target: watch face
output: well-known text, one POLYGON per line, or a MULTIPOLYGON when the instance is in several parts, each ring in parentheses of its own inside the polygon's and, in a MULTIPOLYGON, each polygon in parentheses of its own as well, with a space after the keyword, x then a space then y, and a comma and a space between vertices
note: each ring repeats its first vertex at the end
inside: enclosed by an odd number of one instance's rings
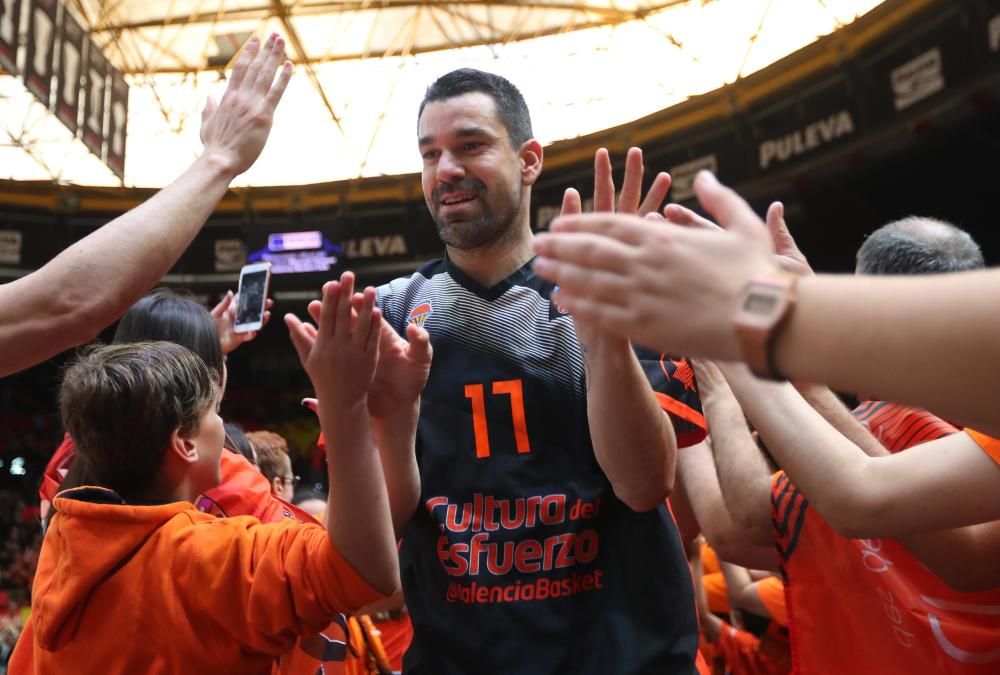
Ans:
POLYGON ((743 305, 743 310, 750 313, 757 314, 767 314, 773 311, 779 301, 779 297, 775 295, 752 292, 746 298, 743 305))

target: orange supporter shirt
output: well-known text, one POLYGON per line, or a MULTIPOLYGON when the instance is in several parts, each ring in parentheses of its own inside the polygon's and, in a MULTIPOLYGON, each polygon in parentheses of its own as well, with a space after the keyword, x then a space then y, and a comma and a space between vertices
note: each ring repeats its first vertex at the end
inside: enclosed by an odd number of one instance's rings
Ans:
POLYGON ((804 675, 826 675, 860 673, 933 673, 937 675, 996 675, 1000 668, 1000 588, 964 594, 949 588, 894 539, 848 539, 834 532, 782 472, 774 478, 772 506, 778 546, 785 572, 794 673, 804 675))
POLYGON ((790 659, 787 642, 781 643, 768 638, 766 643, 749 632, 737 629, 723 621, 719 637, 716 643, 718 656, 724 659, 729 675, 785 675, 790 672, 790 659))
POLYGON ((772 620, 777 624, 784 627, 788 626, 788 615, 785 594, 785 586, 780 578, 772 576, 759 580, 756 584, 757 593, 762 603, 768 611, 772 620))
POLYGON ((716 553, 706 541, 701 543, 701 553, 703 568, 702 582, 706 593, 710 610, 714 613, 721 614, 728 614, 732 609, 729 601, 728 588, 716 553))
POLYGON ((143 507, 122 504, 116 494, 100 488, 81 488, 63 492, 55 501, 56 511, 44 540, 33 590, 33 670, 44 673, 87 672, 110 674, 270 673, 274 658, 292 649, 298 636, 323 630, 337 612, 354 610, 380 597, 331 546, 325 529, 315 523, 283 522, 266 525, 251 517, 219 518, 198 511, 188 502, 143 507))
POLYGON ((888 401, 870 400, 857 407, 853 412, 856 419, 864 426, 893 454, 913 446, 943 436, 958 432, 958 428, 927 411, 888 401))
POLYGON ((996 462, 1000 465, 1000 440, 980 433, 970 429, 965 430, 972 438, 983 450, 988 455, 996 462))

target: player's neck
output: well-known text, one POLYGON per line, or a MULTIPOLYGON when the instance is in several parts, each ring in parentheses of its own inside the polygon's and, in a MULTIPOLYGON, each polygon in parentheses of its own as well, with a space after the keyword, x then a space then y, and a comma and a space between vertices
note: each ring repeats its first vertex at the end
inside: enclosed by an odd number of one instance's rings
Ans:
POLYGON ((486 287, 491 287, 513 274, 533 257, 532 240, 533 236, 527 223, 514 238, 508 238, 490 245, 468 250, 448 248, 448 255, 451 261, 468 276, 486 287))

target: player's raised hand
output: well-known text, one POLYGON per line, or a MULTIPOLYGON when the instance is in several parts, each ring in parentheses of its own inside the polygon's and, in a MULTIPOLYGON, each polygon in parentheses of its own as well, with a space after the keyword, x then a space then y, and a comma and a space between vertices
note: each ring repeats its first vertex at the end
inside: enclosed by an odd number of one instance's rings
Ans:
MULTIPOLYGON (((379 360, 368 397, 369 412, 374 417, 381 417, 413 404, 419 399, 428 378, 432 357, 432 349, 427 331, 413 323, 406 325, 406 338, 399 336, 389 323, 382 318, 379 327, 379 360)), ((312 300, 307 309, 313 320, 318 322, 322 303, 312 300)), ((351 303, 355 313, 360 311, 363 295, 355 293, 351 303)), ((316 410, 315 406, 305 400, 302 403, 316 410)), ((307 332, 312 327, 306 323, 307 332)))
MULTIPOLYGON (((606 148, 600 148, 595 154, 595 161, 593 207, 594 212, 614 212, 644 216, 657 213, 669 190, 671 183, 670 175, 662 171, 657 175, 645 197, 641 196, 642 182, 644 171, 642 152, 640 148, 634 147, 628 150, 621 192, 616 205, 616 193, 609 153, 606 148)), ((573 187, 565 190, 560 216, 576 215, 582 212, 582 201, 578 192, 573 187)))
POLYGON ((369 393, 368 404, 370 414, 374 417, 385 416, 405 406, 413 405, 419 398, 428 378, 432 357, 432 349, 428 332, 412 322, 406 326, 406 338, 399 336, 389 323, 382 319, 379 331, 379 361, 369 393))
POLYGON ((553 222, 550 233, 535 237, 535 273, 559 286, 558 302, 579 320, 598 330, 629 338, 640 344, 663 351, 726 360, 739 359, 741 354, 731 323, 741 294, 749 279, 777 271, 771 241, 764 223, 736 193, 721 184, 707 171, 697 177, 695 188, 703 206, 726 231, 684 227, 618 214, 586 214, 560 218, 553 222))
POLYGON ((635 146, 628 150, 621 192, 615 204, 615 189, 609 153, 605 148, 599 149, 595 155, 595 175, 594 212, 613 212, 642 216, 659 210, 670 188, 671 180, 669 174, 662 172, 658 173, 644 199, 641 194, 644 171, 642 150, 635 146))
POLYGON ((258 36, 252 36, 245 45, 232 71, 226 91, 218 105, 210 96, 202 114, 201 137, 204 147, 204 154, 219 162, 225 172, 235 176, 247 170, 259 156, 267 140, 272 124, 274 111, 284 92, 292 73, 291 63, 285 60, 283 38, 272 33, 261 48, 258 36), (280 64, 280 73, 274 78, 280 64))
POLYGON ((367 399, 379 357, 379 332, 381 313, 375 306, 375 290, 369 287, 364 290, 356 317, 352 316, 351 298, 354 294, 354 274, 346 271, 340 281, 328 282, 324 287, 317 328, 313 330, 290 313, 284 317, 292 340, 303 366, 310 378, 320 400, 340 411, 355 409, 361 405, 367 406, 367 399))

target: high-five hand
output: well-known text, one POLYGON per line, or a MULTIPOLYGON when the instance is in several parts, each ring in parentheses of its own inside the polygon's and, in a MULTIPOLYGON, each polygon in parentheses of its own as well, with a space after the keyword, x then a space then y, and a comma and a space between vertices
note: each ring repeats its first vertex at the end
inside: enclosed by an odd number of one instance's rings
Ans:
POLYGON ((258 37, 252 36, 246 43, 232 71, 226 91, 219 104, 210 96, 203 111, 200 136, 204 146, 204 154, 217 160, 226 172, 235 177, 249 168, 262 152, 271 128, 274 112, 286 88, 292 73, 291 63, 284 60, 285 41, 276 34, 271 34, 262 49, 258 37), (275 75, 282 60, 284 61, 276 81, 275 75))
POLYGON ((378 362, 381 313, 375 306, 375 289, 370 287, 365 288, 356 318, 352 317, 351 299, 354 293, 354 274, 346 271, 339 282, 328 282, 323 289, 323 298, 316 330, 289 313, 285 317, 294 346, 320 400, 339 411, 354 410, 367 404, 367 398, 378 362))
MULTIPOLYGON (((628 151, 621 193, 615 205, 615 189, 609 153, 605 148, 599 149, 595 155, 595 180, 593 202, 594 212, 614 212, 644 216, 658 211, 669 190, 671 183, 669 174, 662 172, 658 173, 644 199, 641 199, 642 178, 644 173, 643 158, 641 148, 633 147, 628 151)), ((573 187, 565 190, 561 213, 562 217, 582 213, 582 203, 579 193, 573 187)))
MULTIPOLYGON (((414 404, 420 396, 428 377, 432 358, 432 349, 428 332, 412 323, 406 326, 406 338, 400 337, 383 317, 379 327, 379 361, 368 398, 369 413, 374 417, 382 417, 397 411, 402 407, 414 404)), ((307 309, 314 321, 318 321, 321 308, 320 301, 312 301, 307 309)), ((362 299, 361 294, 355 294, 352 300, 352 306, 356 312, 360 310, 362 299)))
POLYGON ((735 192, 719 183, 710 173, 702 172, 695 183, 702 205, 726 231, 683 227, 620 214, 591 214, 561 218, 552 224, 552 234, 541 234, 533 241, 538 257, 533 266, 538 275, 559 285, 558 300, 574 317, 600 330, 626 337, 662 351, 721 359, 739 359, 741 354, 731 323, 741 291, 751 278, 777 270, 771 239, 763 222, 735 192))

